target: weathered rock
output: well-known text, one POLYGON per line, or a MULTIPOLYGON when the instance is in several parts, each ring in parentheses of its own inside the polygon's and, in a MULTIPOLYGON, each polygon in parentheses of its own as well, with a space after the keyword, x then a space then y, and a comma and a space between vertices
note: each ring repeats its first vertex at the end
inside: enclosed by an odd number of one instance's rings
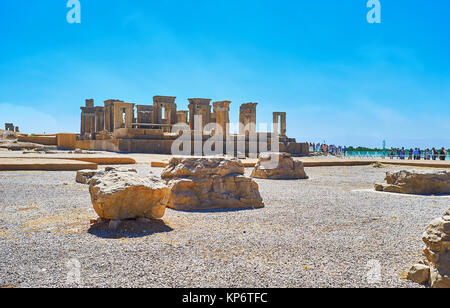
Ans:
POLYGON ((408 274, 407 278, 410 280, 420 284, 423 284, 428 282, 430 277, 430 267, 422 264, 416 264, 412 266, 412 267, 408 273, 408 274))
POLYGON ((89 185, 92 178, 94 176, 100 171, 97 170, 78 170, 76 174, 76 181, 77 183, 89 185))
POLYGON ((162 218, 165 212, 165 205, 167 202, 169 190, 165 182, 155 176, 141 177, 133 172, 127 172, 111 170, 111 171, 97 173, 91 180, 89 190, 91 195, 91 199, 94 209, 100 218, 111 220, 118 220, 144 218, 158 219, 162 218))
POLYGON ((404 170, 394 173, 386 172, 385 184, 375 184, 375 190, 380 191, 397 193, 422 195, 433 194, 450 194, 450 172, 444 171, 414 171, 414 172, 404 170))
MULTIPOLYGON (((424 250, 424 254, 425 260, 422 262, 430 268, 428 284, 432 287, 437 288, 450 288, 450 222, 447 218, 450 211, 449 209, 443 216, 443 217, 435 219, 428 225, 422 238, 427 247, 424 250)), ((417 273, 410 279, 417 282, 419 274, 417 273)))
POLYGON ((168 180, 168 179, 188 177, 199 177, 220 176, 235 175, 237 174, 244 175, 244 167, 240 160, 234 158, 230 159, 220 158, 172 158, 169 163, 169 165, 162 171, 161 178, 168 180))
POLYGON ((134 169, 120 168, 112 167, 107 167, 103 170, 81 170, 77 171, 76 177, 76 181, 77 183, 89 185, 91 180, 96 174, 101 173, 112 171, 125 172, 132 172, 136 173, 138 172, 134 169))
POLYGON ((430 286, 433 288, 450 288, 450 276, 447 275, 440 272, 439 268, 432 267, 430 270, 430 286))
POLYGON ((255 178, 268 179, 309 179, 305 172, 302 162, 298 161, 294 161, 290 153, 281 153, 269 152, 267 153, 261 153, 258 161, 253 171, 252 172, 251 177, 255 178))
POLYGON ((373 168, 383 168, 383 166, 380 162, 376 162, 371 165, 373 168))
POLYGON ((241 162, 237 159, 211 158, 187 158, 185 159, 173 158, 162 173, 161 177, 166 180, 170 190, 169 200, 167 206, 174 209, 187 211, 211 209, 248 208, 259 208, 264 206, 257 183, 251 179, 244 176, 244 168, 241 162))

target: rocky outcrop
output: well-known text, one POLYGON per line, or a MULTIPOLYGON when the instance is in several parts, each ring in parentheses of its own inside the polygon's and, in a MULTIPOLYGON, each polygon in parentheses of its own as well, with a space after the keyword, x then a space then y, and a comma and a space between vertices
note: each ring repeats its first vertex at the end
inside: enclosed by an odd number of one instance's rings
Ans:
POLYGON ((435 194, 450 194, 450 172, 444 171, 409 171, 404 170, 394 173, 386 172, 385 184, 375 184, 375 189, 379 191, 408 194, 416 194, 420 195, 435 194))
POLYGON ((264 206, 259 190, 258 184, 250 178, 244 176, 244 167, 239 159, 211 158, 172 158, 168 165, 163 171, 161 177, 166 180, 170 190, 167 206, 174 209, 187 211, 213 209, 248 208, 259 208, 264 206))
POLYGON ((89 188, 91 199, 94 209, 101 219, 118 220, 142 218, 158 219, 162 218, 165 212, 165 206, 168 198, 169 190, 164 181, 157 177, 151 175, 146 177, 142 177, 133 172, 128 172, 113 170, 98 172, 91 180, 89 188))
POLYGON ((302 162, 298 161, 294 161, 290 153, 280 153, 270 152, 268 153, 261 153, 258 161, 253 171, 252 172, 251 177, 255 178, 268 179, 309 179, 305 172, 302 162))
POLYGON ((76 182, 82 184, 89 185, 91 180, 96 174, 101 173, 112 171, 131 172, 137 173, 138 172, 134 169, 117 168, 113 167, 107 167, 103 170, 81 170, 77 171, 76 176, 76 182))
POLYGON ((414 265, 409 272, 408 279, 409 279, 418 283, 428 283, 431 287, 438 288, 450 288, 450 208, 443 216, 432 221, 428 226, 422 238, 427 247, 424 250, 424 260, 419 264, 414 265))

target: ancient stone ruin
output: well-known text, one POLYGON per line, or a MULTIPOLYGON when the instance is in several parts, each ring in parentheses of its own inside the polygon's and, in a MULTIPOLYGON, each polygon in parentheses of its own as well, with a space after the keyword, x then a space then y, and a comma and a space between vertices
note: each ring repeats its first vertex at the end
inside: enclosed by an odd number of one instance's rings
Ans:
MULTIPOLYGON (((213 133, 220 135, 217 129, 204 130, 210 124, 222 127, 224 149, 215 149, 223 154, 231 154, 236 156, 240 153, 248 155, 250 150, 260 152, 272 151, 272 139, 277 141, 278 151, 286 152, 298 156, 309 154, 309 143, 298 143, 295 139, 286 137, 286 112, 274 112, 273 117, 273 132, 258 132, 256 128, 257 103, 246 103, 240 106, 240 112, 239 117, 240 125, 238 134, 231 134, 229 129, 231 101, 217 101, 213 103, 211 99, 201 98, 189 98, 188 110, 177 110, 176 97, 168 96, 154 96, 152 105, 137 105, 115 99, 106 100, 103 106, 94 106, 94 99, 87 99, 81 110, 81 117, 80 134, 76 143, 76 147, 86 150, 95 150, 119 152, 131 152, 165 154, 172 154, 172 144, 179 136, 173 133, 178 124, 185 124, 193 135, 200 136, 200 142, 204 145, 213 133), (234 148, 231 153, 224 145, 234 144, 234 148), (237 145, 242 139, 245 145, 239 150, 237 145)), ((193 146, 190 155, 197 154, 193 146)))
POLYGON ((394 173, 386 172, 385 184, 375 184, 375 189, 378 191, 407 194, 427 195, 428 194, 450 194, 450 172, 446 171, 409 171, 404 170, 394 173))
POLYGON ((19 128, 18 126, 14 126, 14 124, 12 123, 5 123, 5 131, 15 132, 19 132, 19 128))
POLYGON ((89 188, 91 199, 94 209, 100 218, 107 220, 119 220, 143 218, 156 219, 162 218, 164 214, 169 193, 169 189, 163 180, 158 177, 152 175, 145 177, 140 176, 133 172, 127 172, 111 169, 96 173, 91 179, 89 188))
POLYGON ((422 238, 426 246, 424 250, 424 259, 421 263, 413 265, 408 274, 408 279, 421 284, 427 284, 434 288, 450 288, 450 209, 445 212, 443 216, 432 221, 428 226, 422 238))
POLYGON ((286 113, 284 112, 274 112, 273 115, 273 131, 281 136, 286 136, 286 113))
POLYGON ((102 172, 116 171, 125 172, 132 172, 137 173, 136 169, 126 168, 107 167, 103 170, 90 170, 92 169, 81 170, 77 171, 76 176, 76 182, 82 184, 89 185, 92 179, 97 173, 102 172))
POLYGON ((258 161, 255 167, 252 172, 251 177, 255 178, 268 179, 308 179, 301 161, 294 161, 290 153, 276 153, 271 152, 267 153, 261 153, 259 157, 258 161))
POLYGON ((166 180, 170 190, 167 206, 173 209, 187 211, 214 209, 247 208, 260 208, 264 206, 259 190, 258 184, 250 178, 244 176, 244 165, 237 159, 211 158, 172 158, 168 166, 163 171, 161 177, 166 180))

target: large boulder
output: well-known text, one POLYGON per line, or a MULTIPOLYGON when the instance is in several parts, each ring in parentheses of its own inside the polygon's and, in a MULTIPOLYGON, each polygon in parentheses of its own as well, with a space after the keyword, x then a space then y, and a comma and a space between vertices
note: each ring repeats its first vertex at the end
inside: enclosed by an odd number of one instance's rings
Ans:
POLYGON ((408 278, 418 283, 422 283, 427 282, 431 287, 438 288, 450 288, 450 208, 442 217, 434 220, 428 225, 422 238, 426 246, 424 250, 424 259, 421 263, 421 266, 415 265, 412 267, 409 273, 408 278))
POLYGON ((82 184, 89 185, 91 180, 95 175, 99 173, 103 173, 112 171, 131 172, 137 173, 136 169, 119 168, 113 167, 107 167, 103 170, 88 170, 90 169, 85 170, 81 170, 77 171, 76 176, 76 182, 82 184))
POLYGON ((244 168, 239 159, 211 158, 172 158, 168 165, 163 171, 161 177, 166 180, 170 190, 167 206, 173 209, 187 211, 213 209, 248 208, 260 208, 264 206, 259 190, 258 184, 251 179, 244 176, 244 168))
POLYGON ((133 172, 112 170, 98 173, 91 179, 89 189, 91 195, 91 199, 94 209, 101 219, 118 220, 142 218, 158 219, 162 218, 165 212, 165 207, 169 193, 169 189, 163 180, 157 177, 151 175, 146 177, 142 177, 133 172))
POLYGON ((398 172, 392 173, 388 172, 386 173, 385 184, 375 184, 375 190, 380 191, 397 193, 422 195, 433 194, 450 194, 450 172, 446 171, 409 171, 403 170, 398 172))
POLYGON ((267 153, 261 153, 258 161, 253 171, 252 172, 251 177, 255 178, 268 179, 309 179, 305 172, 302 162, 298 161, 294 161, 290 153, 283 153, 269 152, 267 153))
POLYGON ((178 158, 176 157, 171 159, 168 166, 162 171, 161 178, 166 180, 175 178, 192 177, 226 176, 229 175, 244 174, 244 167, 241 161, 237 159, 213 158, 178 158))

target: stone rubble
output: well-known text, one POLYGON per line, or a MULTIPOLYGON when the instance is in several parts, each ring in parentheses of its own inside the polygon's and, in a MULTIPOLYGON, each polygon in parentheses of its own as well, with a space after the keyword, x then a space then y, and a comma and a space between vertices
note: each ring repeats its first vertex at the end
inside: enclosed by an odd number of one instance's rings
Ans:
POLYGON ((294 161, 290 153, 283 153, 269 152, 260 154, 257 164, 252 172, 251 177, 255 178, 268 179, 308 179, 301 161, 294 161))
POLYGON ((443 216, 434 220, 428 225, 422 238, 427 247, 423 251, 424 259, 421 263, 413 265, 408 274, 408 279, 421 284, 426 283, 433 288, 450 288, 450 209, 445 212, 443 216))
POLYGON ((166 180, 170 190, 169 198, 167 206, 172 209, 188 211, 214 209, 249 208, 260 208, 265 206, 259 192, 258 184, 250 178, 244 176, 244 167, 240 160, 236 159, 214 158, 172 158, 167 166, 163 171, 161 175, 162 179, 166 180))
POLYGON ((385 180, 387 184, 374 184, 375 190, 379 191, 388 192, 407 194, 427 195, 428 194, 450 194, 450 172, 446 171, 410 171, 402 170, 402 171, 391 173, 387 171, 385 180))

